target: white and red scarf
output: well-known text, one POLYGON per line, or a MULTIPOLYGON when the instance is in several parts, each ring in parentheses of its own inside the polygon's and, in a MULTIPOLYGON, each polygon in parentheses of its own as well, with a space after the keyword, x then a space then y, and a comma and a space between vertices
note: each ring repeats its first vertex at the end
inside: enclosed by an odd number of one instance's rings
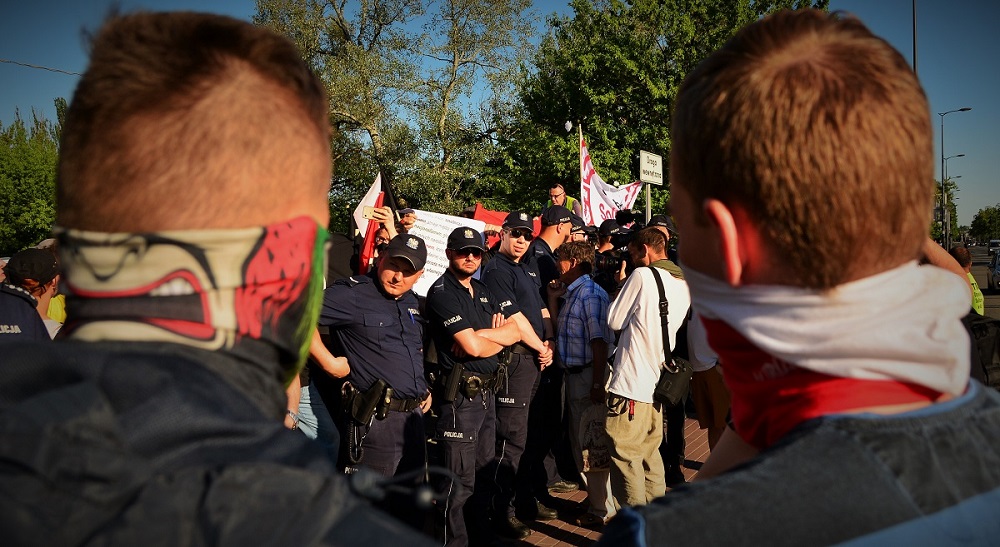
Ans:
POLYGON ((737 432, 744 440, 759 449, 771 445, 800 423, 815 417, 871 407, 935 401, 944 395, 961 395, 969 380, 970 340, 960 320, 970 309, 968 288, 958 276, 937 267, 921 267, 912 262, 889 271, 824 291, 781 286, 745 286, 736 288, 687 268, 685 272, 694 308, 706 327, 709 343, 718 354, 726 382, 732 394, 732 417, 737 432))

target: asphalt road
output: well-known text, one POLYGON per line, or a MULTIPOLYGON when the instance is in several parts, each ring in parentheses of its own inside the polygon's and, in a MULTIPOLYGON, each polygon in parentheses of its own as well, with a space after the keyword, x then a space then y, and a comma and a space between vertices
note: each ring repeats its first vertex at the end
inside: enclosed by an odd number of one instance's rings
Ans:
POLYGON ((989 290, 987 280, 987 265, 989 261, 986 246, 976 246, 969 249, 973 259, 972 269, 971 270, 984 296, 985 302, 985 315, 994 318, 1000 319, 1000 289, 989 290))

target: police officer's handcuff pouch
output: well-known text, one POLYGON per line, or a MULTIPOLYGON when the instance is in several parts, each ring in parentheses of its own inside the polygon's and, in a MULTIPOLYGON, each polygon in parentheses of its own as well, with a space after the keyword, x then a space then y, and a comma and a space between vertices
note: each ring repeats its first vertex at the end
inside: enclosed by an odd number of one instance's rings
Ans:
POLYGON ((480 376, 474 374, 468 376, 463 379, 460 386, 460 390, 464 396, 471 400, 481 393, 484 389, 488 389, 485 383, 480 376))
POLYGON ((506 366, 510 365, 512 358, 513 352, 509 346, 503 348, 497 355, 499 364, 502 366, 506 366))
POLYGON ((390 411, 390 404, 392 400, 392 396, 394 395, 394 389, 387 386, 384 390, 376 406, 375 415, 376 419, 380 420, 384 420, 390 411))

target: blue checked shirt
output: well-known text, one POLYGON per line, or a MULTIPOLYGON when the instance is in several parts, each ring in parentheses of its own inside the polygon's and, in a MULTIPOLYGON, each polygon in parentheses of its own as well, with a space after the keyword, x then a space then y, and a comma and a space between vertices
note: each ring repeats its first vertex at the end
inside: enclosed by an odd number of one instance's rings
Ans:
POLYGON ((557 347, 560 367, 570 369, 590 364, 593 360, 591 341, 595 339, 603 339, 608 343, 610 356, 613 347, 614 337, 608 323, 609 298, 605 290, 595 283, 589 275, 583 275, 568 286, 566 294, 562 297, 564 301, 558 316, 557 347))

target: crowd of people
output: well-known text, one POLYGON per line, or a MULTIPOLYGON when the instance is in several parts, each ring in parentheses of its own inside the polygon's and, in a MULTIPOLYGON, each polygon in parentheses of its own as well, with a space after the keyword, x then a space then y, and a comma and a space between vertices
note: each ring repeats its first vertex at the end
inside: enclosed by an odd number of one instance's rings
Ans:
POLYGON ((330 132, 323 86, 290 42, 269 30, 225 17, 193 13, 138 13, 112 16, 94 36, 90 62, 65 116, 58 172, 57 252, 32 248, 11 256, 0 291, 0 529, 11 544, 206 544, 467 545, 530 535, 524 520, 556 517, 549 493, 584 487, 588 501, 575 523, 602 529, 601 545, 718 544, 991 544, 1000 496, 1000 395, 970 378, 970 341, 962 320, 977 297, 960 250, 953 257, 927 238, 927 215, 933 199, 932 129, 924 91, 900 54, 851 17, 804 10, 780 12, 748 25, 695 68, 678 90, 671 129, 671 212, 642 222, 630 217, 585 227, 563 185, 553 185, 542 211, 508 211, 492 250, 482 232, 459 226, 446 238, 446 270, 420 299, 412 290, 430 258, 413 211, 376 210, 378 250, 368 273, 326 280, 330 132), (683 484, 685 403, 665 404, 653 394, 662 370, 676 354, 692 362, 691 403, 713 450, 694 482, 683 484), (49 321, 55 294, 64 294, 66 317, 57 335, 49 321), (671 242, 680 234, 679 258, 671 258, 671 242), (560 453, 576 468, 559 468, 560 453))

